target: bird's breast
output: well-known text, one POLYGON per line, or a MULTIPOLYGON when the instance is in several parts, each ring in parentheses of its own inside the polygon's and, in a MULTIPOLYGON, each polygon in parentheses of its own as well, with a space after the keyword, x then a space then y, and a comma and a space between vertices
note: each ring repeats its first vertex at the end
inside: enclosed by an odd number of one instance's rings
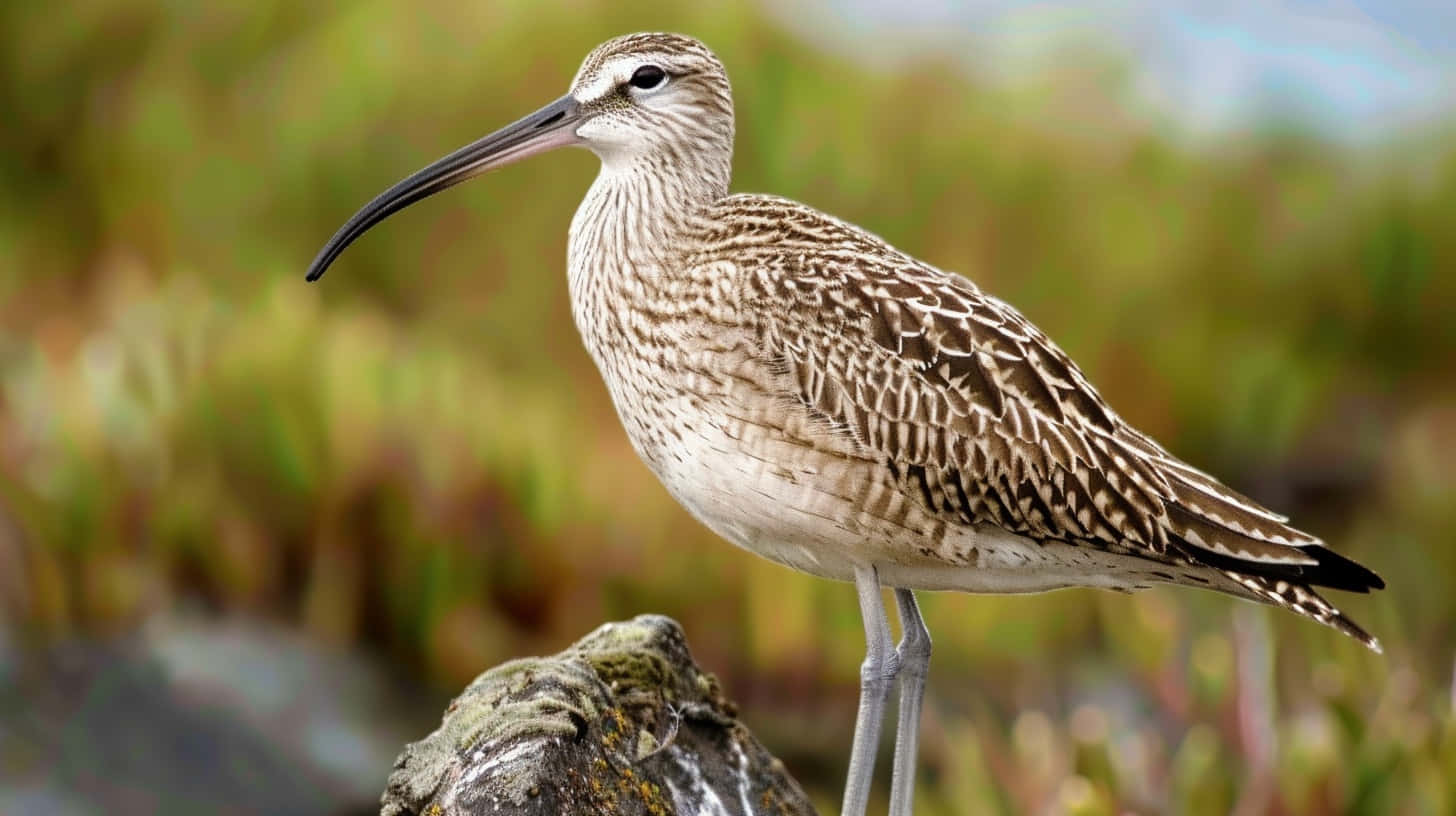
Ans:
POLYGON ((883 561, 919 557, 897 545, 905 534, 941 540, 946 525, 917 513, 912 502, 891 483, 881 464, 864 458, 850 436, 832 431, 789 394, 782 374, 758 354, 752 333, 742 328, 702 322, 689 326, 657 323, 636 334, 634 315, 623 313, 598 338, 597 360, 620 419, 636 452, 678 502, 709 528, 731 542, 777 562, 817 575, 848 580, 864 555, 883 561))

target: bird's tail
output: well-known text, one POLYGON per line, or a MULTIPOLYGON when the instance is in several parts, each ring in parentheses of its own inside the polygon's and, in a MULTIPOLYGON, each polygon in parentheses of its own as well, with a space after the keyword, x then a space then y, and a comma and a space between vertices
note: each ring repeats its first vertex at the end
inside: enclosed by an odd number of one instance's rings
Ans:
POLYGON ((1310 587, 1285 580, 1253 575, 1232 570, 1222 570, 1223 574, 1245 590, 1248 597, 1290 610, 1336 629, 1358 640, 1377 653, 1383 652, 1379 641, 1318 594, 1310 587))

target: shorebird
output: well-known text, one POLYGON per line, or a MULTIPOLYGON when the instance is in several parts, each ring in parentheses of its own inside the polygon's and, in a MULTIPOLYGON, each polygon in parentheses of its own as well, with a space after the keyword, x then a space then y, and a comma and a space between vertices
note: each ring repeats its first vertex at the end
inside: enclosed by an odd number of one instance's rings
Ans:
POLYGON ((1012 307, 963 278, 917 260, 860 228, 783 197, 729 193, 735 117, 724 65, 699 40, 675 34, 633 34, 608 41, 588 54, 565 96, 403 179, 359 210, 318 253, 306 277, 316 281, 352 241, 401 208, 495 167, 561 146, 586 146, 602 166, 570 225, 567 264, 573 318, 637 453, 674 497, 705 525, 734 544, 791 568, 855 584, 868 641, 842 813, 860 816, 866 807, 884 707, 897 680, 900 692, 890 796, 891 814, 911 813, 918 726, 931 645, 913 590, 1025 593, 1079 585, 1129 591, 1160 582, 1201 587, 1289 609, 1377 647, 1377 641, 1315 592, 1315 586, 1362 592, 1385 586, 1378 576, 1172 454, 1117 416, 1064 351, 1012 307), (893 643, 880 588, 892 588, 903 630, 893 643))

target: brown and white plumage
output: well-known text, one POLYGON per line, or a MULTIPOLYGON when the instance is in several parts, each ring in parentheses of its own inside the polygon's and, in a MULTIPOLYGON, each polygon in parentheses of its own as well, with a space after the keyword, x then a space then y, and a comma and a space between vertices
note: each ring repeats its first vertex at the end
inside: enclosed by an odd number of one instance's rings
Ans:
POLYGON ((674 496, 709 527, 744 548, 807 572, 857 583, 869 646, 845 811, 863 812, 884 696, 902 661, 911 675, 898 736, 891 813, 908 813, 918 706, 930 646, 910 589, 1027 592, 1073 585, 1132 590, 1156 582, 1199 586, 1292 609, 1378 648, 1376 641, 1314 592, 1317 586, 1364 592, 1384 585, 1374 573, 1335 553, 1279 516, 1181 461, 1116 415, 1066 354, 1016 310, 962 278, 918 261, 859 228, 787 199, 728 193, 734 128, 730 87, 722 65, 702 43, 675 34, 637 34, 609 41, 586 58, 566 97, 418 172, 364 207, 321 251, 309 275, 316 279, 349 243, 392 212, 484 170, 558 145, 586 145, 602 159, 602 169, 571 222, 568 273, 573 315, 636 450, 674 496), (894 586, 907 640, 892 650, 878 586, 894 586))
MULTIPOLYGON (((715 383, 697 384, 698 425, 721 413, 753 414, 765 406, 805 417, 769 423, 804 429, 794 442, 861 461, 848 479, 869 484, 887 482, 946 527, 995 528, 1040 543, 1053 541, 1132 557, 1134 586, 1156 581, 1199 585, 1287 607, 1377 646, 1374 640, 1313 592, 1312 585, 1364 592, 1384 585, 1372 572, 1334 553, 1275 514, 1178 459, 1118 417, 1064 352, 1014 308, 980 291, 968 280, 922 263, 865 231, 790 200, 754 195, 726 195, 733 122, 726 78, 714 57, 695 41, 670 35, 634 35, 606 44, 586 60, 573 86, 589 87, 650 60, 678 70, 694 105, 669 107, 634 128, 655 131, 650 157, 604 151, 604 170, 573 221, 570 264, 575 317, 639 448, 652 464, 659 436, 673 421, 665 416, 633 431, 663 400, 629 392, 655 383, 687 393, 671 359, 637 368, 625 359, 644 349, 691 353, 697 331, 711 344, 732 337, 742 361, 706 354, 706 379, 722 384, 735 366, 755 372, 754 387, 712 393, 715 383), (692 302, 700 308, 677 317, 692 302)), ((924 530, 911 530, 903 545, 922 548, 924 530)))
POLYGON ((1142 579, 1201 585, 1284 606, 1329 624, 1375 647, 1375 641, 1311 590, 1310 585, 1365 592, 1384 585, 1375 574, 1322 546, 1319 540, 1286 524, 1286 520, 1177 459, 1115 414, 1066 354, 1014 308, 982 292, 966 279, 928 266, 853 226, 782 199, 739 195, 718 204, 718 223, 752 222, 776 227, 754 231, 723 230, 694 260, 727 262, 746 268, 759 343, 757 353, 782 370, 781 392, 824 420, 828 432, 853 438, 858 451, 902 490, 949 524, 996 527, 1040 542, 1059 541, 1145 559, 1142 579))

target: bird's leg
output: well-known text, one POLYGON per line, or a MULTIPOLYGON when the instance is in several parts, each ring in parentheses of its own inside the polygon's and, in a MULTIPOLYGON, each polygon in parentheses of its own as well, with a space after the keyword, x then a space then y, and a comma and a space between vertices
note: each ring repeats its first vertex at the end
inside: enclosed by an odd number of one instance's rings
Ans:
POLYGON ((891 788, 889 816, 908 816, 912 813, 920 715, 932 646, 930 636, 913 593, 907 589, 895 589, 894 593, 902 630, 902 638, 896 650, 899 661, 899 709, 891 788))
POLYGON ((899 667, 899 659, 893 645, 882 599, 876 570, 871 566, 855 570, 855 581, 867 642, 866 656, 861 668, 861 692, 844 798, 841 811, 842 816, 863 816, 867 806, 885 705, 899 667))

